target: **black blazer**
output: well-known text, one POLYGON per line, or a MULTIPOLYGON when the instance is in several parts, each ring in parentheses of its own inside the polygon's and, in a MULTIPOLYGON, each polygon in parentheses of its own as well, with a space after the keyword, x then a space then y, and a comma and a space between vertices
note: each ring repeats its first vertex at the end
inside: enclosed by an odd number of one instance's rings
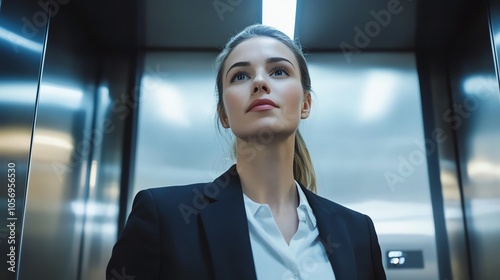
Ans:
MULTIPOLYGON (((187 279, 191 280, 212 279, 222 280, 257 279, 255 270, 241 186, 235 164, 213 182, 184 186, 156 188, 140 191, 136 196, 127 223, 114 247, 106 272, 106 280, 132 279, 136 280, 151 279, 187 279)), ((309 191, 301 186, 316 217, 320 237, 328 256, 337 280, 351 280, 386 279, 381 257, 381 252, 373 223, 369 217, 344 207, 321 197, 309 191)))

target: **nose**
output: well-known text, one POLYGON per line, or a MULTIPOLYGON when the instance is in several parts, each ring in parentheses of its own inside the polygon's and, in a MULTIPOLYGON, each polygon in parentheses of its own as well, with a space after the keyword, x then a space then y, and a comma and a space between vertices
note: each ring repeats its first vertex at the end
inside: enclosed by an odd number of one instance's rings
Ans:
POLYGON ((265 78, 264 78, 260 75, 259 75, 255 77, 254 82, 253 94, 261 92, 269 94, 271 90, 269 85, 265 78))

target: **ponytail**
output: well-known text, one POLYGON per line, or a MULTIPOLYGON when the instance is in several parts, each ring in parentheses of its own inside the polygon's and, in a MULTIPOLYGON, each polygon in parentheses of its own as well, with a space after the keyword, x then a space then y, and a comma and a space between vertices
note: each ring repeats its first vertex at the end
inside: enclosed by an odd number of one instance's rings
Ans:
POLYGON ((316 177, 310 155, 306 145, 298 129, 295 135, 294 157, 293 164, 293 169, 294 179, 311 191, 316 193, 316 177))

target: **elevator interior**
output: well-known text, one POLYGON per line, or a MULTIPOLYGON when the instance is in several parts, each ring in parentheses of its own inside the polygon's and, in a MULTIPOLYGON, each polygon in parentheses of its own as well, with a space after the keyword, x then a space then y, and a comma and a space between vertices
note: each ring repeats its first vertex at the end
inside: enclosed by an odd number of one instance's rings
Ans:
MULTIPOLYGON (((48 279, 102 279, 112 248, 130 210, 131 201, 139 189, 212 180, 233 162, 228 153, 232 136, 216 133, 213 60, 227 39, 246 26, 261 21, 261 1, 159 1, 85 1, 71 0, 23 1, 0 0, 0 183, 0 279, 35 279, 41 275, 48 279), (8 173, 15 168, 15 205, 9 205, 8 173)), ((495 1, 416 1, 406 0, 310 1, 298 0, 295 33, 306 50, 313 82, 314 98, 312 115, 300 128, 309 147, 318 175, 318 188, 321 195, 371 216, 378 232, 388 279, 497 279, 500 272, 497 260, 500 249, 500 104, 497 48, 500 43, 500 5, 495 1)))

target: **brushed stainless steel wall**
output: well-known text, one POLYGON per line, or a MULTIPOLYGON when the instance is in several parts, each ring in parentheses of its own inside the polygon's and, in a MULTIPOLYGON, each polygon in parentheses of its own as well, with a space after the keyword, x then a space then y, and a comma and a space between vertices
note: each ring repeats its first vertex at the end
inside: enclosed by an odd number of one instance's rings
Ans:
POLYGON ((217 53, 186 52, 175 52, 171 53, 159 52, 152 52, 145 55, 143 74, 141 78, 141 96, 139 106, 138 124, 134 184, 130 194, 129 202, 140 189, 150 186, 157 186, 175 184, 185 184, 190 182, 212 180, 229 165, 231 161, 224 153, 220 146, 224 141, 224 135, 218 136, 216 132, 214 93, 214 74, 211 68, 217 53))
MULTIPOLYGON (((34 129, 31 151, 29 182, 23 234, 23 246, 21 252, 19 279, 36 279, 40 277, 51 279, 102 279, 113 246, 116 239, 122 162, 124 122, 130 118, 127 112, 130 96, 130 79, 136 71, 130 71, 135 56, 103 53, 96 45, 96 38, 87 35, 84 24, 78 20, 78 11, 72 5, 62 6, 51 17, 44 63, 37 62, 36 69, 43 68, 38 94, 37 113, 31 112, 29 130, 34 129)), ((5 149, 21 148, 21 138, 10 137, 10 147, 2 147, 2 155, 6 154, 5 149)), ((3 98, 1 106, 13 106, 17 96, 3 98)), ((13 91, 12 84, 1 83, 13 91)), ((12 119, 8 119, 10 126, 17 123, 12 119)), ((25 103, 35 108, 34 99, 31 104, 25 103)))
POLYGON ((93 135, 88 133, 93 130, 94 110, 96 90, 96 60, 83 36, 74 36, 81 28, 67 13, 66 7, 61 7, 58 13, 52 16, 39 92, 39 98, 32 147, 24 231, 20 274, 18 279, 35 279, 42 275, 48 279, 78 279, 87 200, 89 191, 89 176, 92 163, 93 135))
POLYGON ((466 280, 470 279, 469 250, 467 244, 467 235, 465 227, 465 219, 463 213, 463 199, 457 162, 458 158, 456 146, 455 133, 447 117, 453 108, 453 104, 450 100, 450 91, 449 68, 446 52, 440 51, 433 53, 422 52, 418 54, 419 74, 421 85, 421 94, 423 98, 423 104, 427 117, 426 129, 429 135, 426 139, 427 158, 433 168, 428 171, 433 173, 431 180, 432 187, 431 191, 438 194, 434 205, 440 206, 442 214, 440 218, 435 214, 435 223, 437 223, 438 251, 441 255, 441 279, 457 279, 466 280), (441 135, 438 139, 435 135, 441 135))
MULTIPOLYGON (((317 173, 319 194, 369 215, 374 219, 384 255, 389 250, 421 250, 424 258, 424 269, 387 269, 388 279, 439 279, 434 223, 425 150, 422 146, 424 139, 419 83, 414 55, 410 53, 364 53, 356 55, 356 59, 349 64, 341 53, 313 53, 308 57, 315 96, 311 117, 301 123, 301 129, 310 150, 317 173)), ((227 134, 218 135, 216 130, 214 85, 215 74, 212 68, 216 53, 180 52, 151 52, 146 54, 139 112, 137 151, 134 187, 129 198, 129 206, 133 197, 139 190, 149 187, 192 183, 212 180, 234 162, 228 154, 232 141, 227 134)))
POLYGON ((495 66, 497 78, 500 82, 500 63, 499 59, 500 51, 500 1, 494 0, 488 0, 488 16, 490 31, 490 36, 492 47, 493 54, 493 58, 495 61, 495 66))
POLYGON ((43 50, 47 25, 47 16, 34 1, 17 1, 5 0, 0 2, 0 165, 0 279, 16 279, 20 266, 19 261, 22 237, 23 213, 29 168, 30 150, 32 139, 32 133, 39 82, 40 68, 43 56, 43 50))
POLYGON ((348 64, 342 54, 312 54, 308 58, 313 82, 313 89, 317 97, 311 118, 302 124, 304 137, 308 144, 318 175, 319 193, 330 199, 367 214, 373 218, 378 233, 385 262, 389 250, 417 250, 423 253, 423 268, 390 268, 385 264, 388 279, 439 279, 439 270, 437 258, 437 248, 427 162, 423 145, 425 140, 419 82, 414 53, 360 53, 348 64))
MULTIPOLYGON (((470 12, 471 19, 456 43, 450 65, 450 74, 453 108, 444 117, 450 124, 455 131, 456 137, 458 160, 458 168, 463 192, 464 208, 468 240, 472 279, 497 279, 500 274, 500 267, 497 262, 500 250, 500 207, 500 150, 497 145, 500 141, 500 97, 494 52, 491 39, 496 37, 498 30, 489 28, 487 11, 485 7, 474 12, 470 12)), ((491 17, 491 23, 495 24, 499 20, 498 15, 493 13, 491 17)))
POLYGON ((85 218, 83 242, 83 247, 81 253, 81 264, 80 279, 104 279, 105 270, 118 234, 119 199, 121 190, 125 192, 122 181, 123 164, 129 164, 127 155, 131 152, 129 148, 124 148, 125 140, 126 121, 132 118, 131 102, 134 91, 130 92, 129 83, 134 81, 135 68, 134 57, 114 54, 108 54, 106 58, 99 61, 100 69, 98 86, 96 94, 95 115, 95 124, 92 132, 94 139, 89 178, 89 193, 85 208, 85 218))
MULTIPOLYGON (((123 161, 125 123, 131 120, 134 107, 135 54, 110 48, 123 41, 96 36, 96 31, 86 25, 86 19, 81 13, 82 5, 65 0, 49 1, 5 1, 0 2, 0 175, 2 185, 0 189, 0 279, 102 279, 117 235, 119 200, 123 161), (8 225, 8 199, 13 197, 7 185, 15 168, 16 182, 14 216, 17 228, 8 225), (7 260, 12 260, 11 273, 7 260)), ((122 19, 130 20, 125 14, 122 19)))

